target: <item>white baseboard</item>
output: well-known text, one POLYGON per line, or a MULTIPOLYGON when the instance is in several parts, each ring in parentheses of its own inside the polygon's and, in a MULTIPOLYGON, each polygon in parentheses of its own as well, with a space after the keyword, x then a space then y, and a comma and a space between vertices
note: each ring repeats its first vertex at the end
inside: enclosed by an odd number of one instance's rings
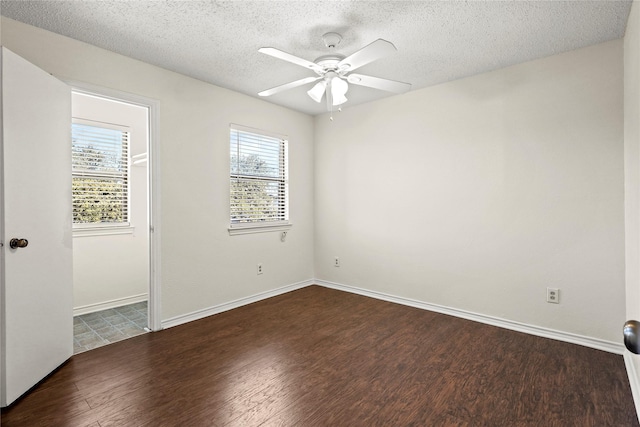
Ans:
POLYGON ((311 279, 296 283, 236 300, 167 319, 162 321, 162 329, 179 325, 249 304, 288 292, 306 287, 314 284, 326 287, 412 307, 449 315, 524 333, 580 345, 616 354, 622 355, 626 352, 623 344, 537 326, 444 306, 411 299, 318 279, 311 279))
POLYGON ((226 303, 221 304, 182 315, 176 316, 162 321, 162 329, 169 328, 193 321, 201 319, 208 316, 216 314, 269 298, 285 293, 312 285, 316 282, 312 279, 300 282, 257 294, 248 297, 242 298, 226 303))
POLYGON ((637 415, 640 422, 640 379, 638 376, 638 372, 635 365, 633 361, 633 354, 625 349, 623 356, 633 398, 636 410, 637 415))
POLYGON ((621 355, 625 352, 623 344, 546 328, 522 323, 467 311, 397 296, 327 281, 323 280, 315 280, 316 284, 326 287, 357 294, 373 298, 440 313, 516 331, 580 345, 621 355))
POLYGON ((73 315, 75 316, 92 313, 94 312, 108 309, 141 302, 148 300, 148 293, 143 293, 145 294, 141 294, 123 298, 116 299, 104 302, 92 304, 76 307, 73 310, 73 315))
POLYGON ((625 349, 623 344, 546 328, 494 317, 458 309, 387 294, 323 280, 311 279, 254 295, 175 317, 162 321, 162 328, 167 328, 179 325, 249 304, 278 295, 312 285, 317 285, 412 307, 449 315, 490 325, 551 339, 580 345, 616 354, 623 355, 634 401, 638 415, 640 420, 640 378, 633 362, 631 354, 625 349))

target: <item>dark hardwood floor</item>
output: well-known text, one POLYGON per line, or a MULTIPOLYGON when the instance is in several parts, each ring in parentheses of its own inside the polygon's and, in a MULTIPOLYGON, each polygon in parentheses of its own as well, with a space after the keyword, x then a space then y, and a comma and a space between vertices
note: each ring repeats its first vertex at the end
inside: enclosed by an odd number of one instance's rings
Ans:
POLYGON ((244 426, 638 426, 637 419, 622 356, 333 290, 312 286, 181 326, 141 336, 73 356, 71 360, 15 404, 2 411, 2 426, 244 426))

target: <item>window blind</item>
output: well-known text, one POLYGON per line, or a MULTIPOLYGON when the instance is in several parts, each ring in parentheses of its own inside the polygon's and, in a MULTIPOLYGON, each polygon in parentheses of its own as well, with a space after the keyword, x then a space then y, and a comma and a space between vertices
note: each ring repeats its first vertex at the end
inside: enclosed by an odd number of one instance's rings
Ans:
POLYGON ((129 146, 129 132, 110 128, 78 123, 72 123, 72 164, 73 220, 74 224, 79 225, 99 224, 104 225, 129 225, 129 172, 128 168, 129 146))
POLYGON ((288 221, 288 191, 287 168, 287 143, 285 139, 238 129, 232 127, 230 133, 230 207, 231 225, 270 224, 288 221))

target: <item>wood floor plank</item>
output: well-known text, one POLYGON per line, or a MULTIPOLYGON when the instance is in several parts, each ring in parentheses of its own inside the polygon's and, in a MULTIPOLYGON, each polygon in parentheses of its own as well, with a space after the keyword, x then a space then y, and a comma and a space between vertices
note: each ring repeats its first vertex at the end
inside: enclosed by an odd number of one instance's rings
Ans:
POLYGON ((312 286, 180 326, 144 335, 77 355, 28 394, 2 412, 2 426, 156 427, 165 426, 362 426, 488 425, 495 426, 639 426, 622 357, 596 350, 316 286, 312 286))

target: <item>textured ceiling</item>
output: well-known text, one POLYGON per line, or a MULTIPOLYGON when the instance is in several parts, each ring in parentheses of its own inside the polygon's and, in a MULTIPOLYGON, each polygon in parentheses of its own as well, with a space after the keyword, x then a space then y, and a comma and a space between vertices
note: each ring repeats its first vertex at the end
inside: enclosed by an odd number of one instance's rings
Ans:
MULTIPOLYGON (((379 38, 393 42, 399 52, 360 68, 358 73, 412 83, 413 90, 530 60, 623 37, 631 1, 288 1, 12 1, 2 0, 0 4, 2 15, 208 82, 256 97, 258 92, 294 80, 314 75, 311 71, 257 52, 260 47, 274 47, 312 61, 327 52, 320 36, 329 31, 340 32, 344 38, 336 51, 348 55, 379 38)), ((305 93, 311 84, 263 99, 271 102, 314 115, 325 111, 325 105, 315 103, 305 93)), ((351 85, 343 108, 392 95, 383 91, 351 85)))

